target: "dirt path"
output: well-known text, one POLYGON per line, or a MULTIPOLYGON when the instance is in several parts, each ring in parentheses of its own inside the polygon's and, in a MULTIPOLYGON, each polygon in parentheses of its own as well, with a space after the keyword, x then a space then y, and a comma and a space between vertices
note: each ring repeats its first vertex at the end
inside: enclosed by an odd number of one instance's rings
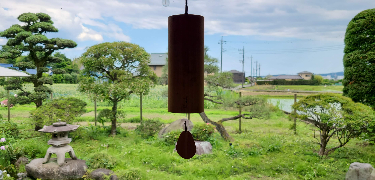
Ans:
MULTIPOLYGON (((135 127, 141 123, 118 123, 122 128, 130 130, 135 130, 133 129, 137 128, 135 127)), ((88 126, 89 124, 94 125, 96 124, 93 122, 88 122, 90 123, 84 122, 75 122, 77 123, 73 123, 75 124, 83 126, 88 126)), ((111 123, 109 122, 104 123, 105 126, 111 126, 111 123)), ((102 125, 101 123, 97 123, 97 126, 101 126, 102 125)), ((166 124, 166 126, 168 125, 170 124, 166 124)))

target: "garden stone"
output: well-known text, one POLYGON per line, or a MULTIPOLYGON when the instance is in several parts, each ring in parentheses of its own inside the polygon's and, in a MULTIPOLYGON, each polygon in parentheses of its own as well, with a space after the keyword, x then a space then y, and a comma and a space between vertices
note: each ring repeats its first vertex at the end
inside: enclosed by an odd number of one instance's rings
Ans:
MULTIPOLYGON (((206 141, 195 141, 196 151, 196 155, 209 154, 213 153, 212 152, 212 144, 211 146, 210 142, 206 141)), ((175 147, 177 146, 177 142, 176 141, 175 147)), ((173 150, 176 151, 176 148, 173 150)))
POLYGON ((0 180, 3 180, 3 171, 0 170, 0 180))
POLYGON ((354 163, 351 164, 347 173, 346 176, 345 180, 375 180, 375 171, 371 164, 354 162, 354 163))
POLYGON ((33 159, 29 164, 26 165, 26 170, 28 175, 34 178, 39 178, 43 180, 67 180, 78 179, 82 178, 83 175, 85 175, 87 169, 88 169, 85 161, 80 159, 74 160, 70 158, 65 158, 65 161, 60 167, 57 163, 57 158, 51 158, 49 162, 44 164, 43 165, 44 158, 33 159))
POLYGON ((18 169, 21 164, 25 164, 25 165, 29 163, 29 162, 28 158, 24 157, 20 157, 16 162, 15 165, 17 168, 18 169))
POLYGON ((104 175, 108 175, 112 174, 114 175, 111 175, 110 180, 116 180, 118 179, 116 175, 113 174, 114 173, 114 172, 108 169, 100 168, 98 169, 97 169, 90 173, 90 178, 94 179, 95 180, 104 180, 103 174, 104 175))
POLYGON ((162 129, 159 133, 158 136, 159 138, 163 138, 163 134, 164 135, 172 131, 180 130, 183 131, 185 130, 185 122, 186 120, 187 131, 189 131, 190 132, 193 127, 193 123, 189 120, 187 119, 180 119, 173 122, 167 126, 162 129))

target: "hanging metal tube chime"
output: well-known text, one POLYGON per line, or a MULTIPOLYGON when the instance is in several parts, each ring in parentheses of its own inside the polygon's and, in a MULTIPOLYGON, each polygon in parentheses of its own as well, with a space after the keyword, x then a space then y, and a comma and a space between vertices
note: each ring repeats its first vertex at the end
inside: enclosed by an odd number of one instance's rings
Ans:
POLYGON ((185 10, 185 14, 175 15, 168 17, 168 112, 177 113, 200 113, 204 111, 204 17, 199 15, 187 14, 188 7, 186 2, 185 10))

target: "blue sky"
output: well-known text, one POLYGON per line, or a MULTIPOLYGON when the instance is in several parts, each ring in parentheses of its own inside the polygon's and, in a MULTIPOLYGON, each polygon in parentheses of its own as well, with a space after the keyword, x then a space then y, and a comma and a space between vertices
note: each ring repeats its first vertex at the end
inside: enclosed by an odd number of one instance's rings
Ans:
MULTIPOLYGON (((236 70, 242 71, 242 54, 240 54, 239 49, 245 48, 245 72, 248 77, 251 71, 251 56, 254 70, 256 60, 260 65, 260 75, 288 74, 293 75, 302 71, 308 71, 318 74, 343 71, 343 62, 344 36, 348 23, 357 13, 375 6, 375 0, 308 0, 304 1, 296 0, 270 0, 266 1, 256 0, 189 0, 189 13, 205 16, 205 44, 210 48, 209 55, 218 59, 220 64, 220 46, 219 42, 222 36, 226 42, 223 46, 223 71, 236 70)), ((21 24, 16 18, 21 14, 27 12, 37 13, 41 12, 49 14, 54 22, 55 27, 59 29, 59 33, 48 33, 47 38, 57 37, 74 40, 78 45, 75 49, 59 50, 70 58, 78 57, 85 52, 85 48, 102 42, 125 41, 137 44, 144 48, 149 53, 163 53, 168 51, 168 16, 184 13, 184 0, 170 0, 169 7, 164 7, 161 0, 124 0, 120 1, 112 0, 84 0, 80 1, 72 0, 59 1, 55 0, 0 0, 0 31, 7 29, 13 24, 21 24)), ((0 38, 0 46, 8 41, 4 38, 0 38)))

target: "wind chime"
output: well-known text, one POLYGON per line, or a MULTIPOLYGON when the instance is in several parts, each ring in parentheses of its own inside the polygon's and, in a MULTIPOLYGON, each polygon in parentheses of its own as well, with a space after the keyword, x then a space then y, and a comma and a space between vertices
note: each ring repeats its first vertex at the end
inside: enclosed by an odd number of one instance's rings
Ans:
MULTIPOLYGON (((199 15, 188 14, 187 0, 185 0, 185 14, 175 15, 168 17, 168 112, 177 113, 199 113, 204 112, 204 17, 199 15)), ((181 133, 176 149, 180 156, 186 159, 189 159, 195 155, 196 148, 194 140, 190 132, 186 131, 186 123, 185 126, 185 131, 181 133)), ((163 0, 163 5, 168 7, 169 1, 167 0, 163 0)))

